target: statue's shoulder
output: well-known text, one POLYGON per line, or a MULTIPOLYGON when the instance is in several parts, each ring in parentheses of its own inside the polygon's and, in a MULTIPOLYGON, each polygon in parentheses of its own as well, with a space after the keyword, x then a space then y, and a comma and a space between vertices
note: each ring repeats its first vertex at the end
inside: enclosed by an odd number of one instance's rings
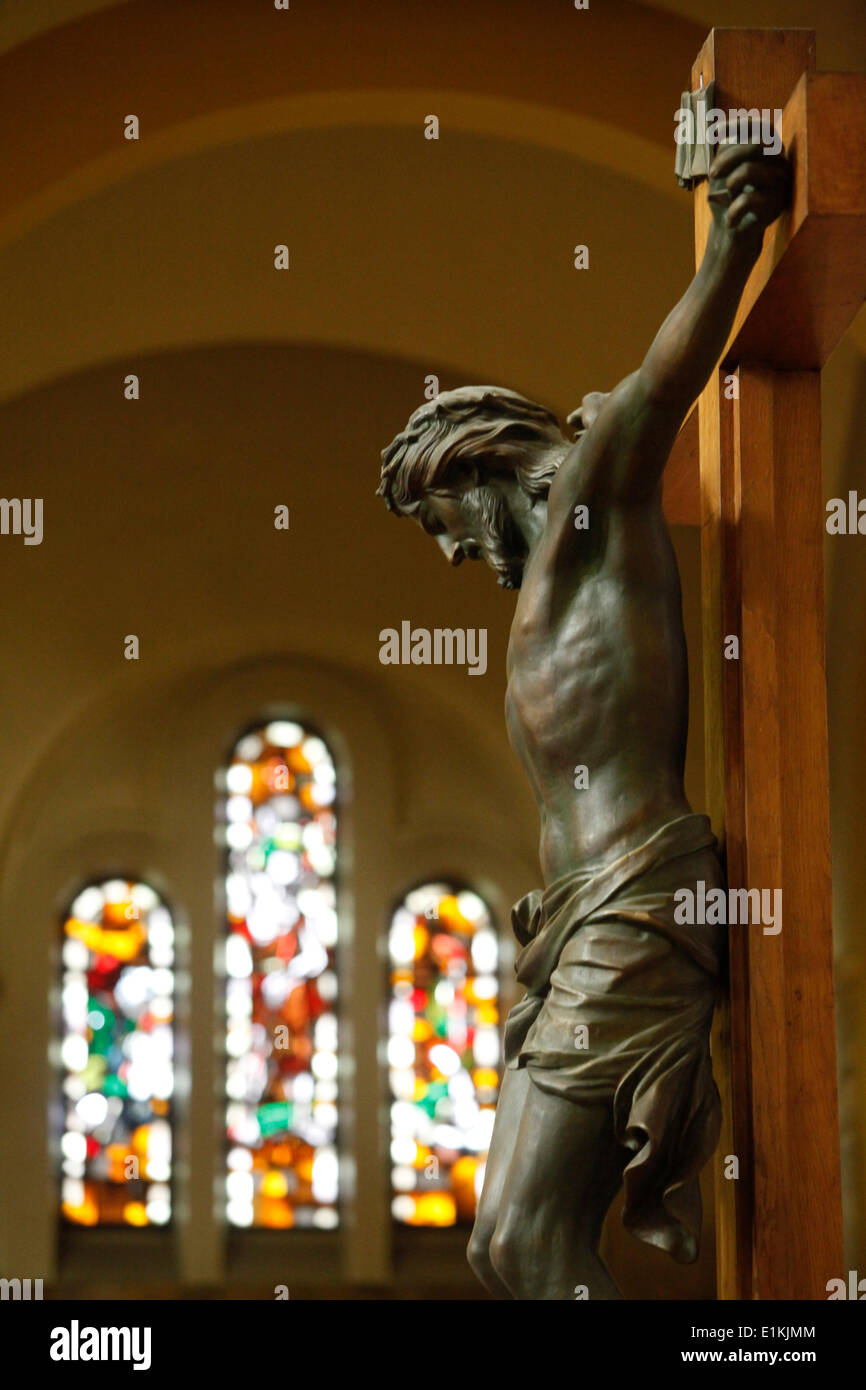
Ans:
POLYGON ((562 529, 570 526, 574 507, 581 499, 581 494, 587 491, 584 464, 586 434, 582 436, 569 446, 551 483, 547 501, 547 514, 546 535, 558 535, 562 529))

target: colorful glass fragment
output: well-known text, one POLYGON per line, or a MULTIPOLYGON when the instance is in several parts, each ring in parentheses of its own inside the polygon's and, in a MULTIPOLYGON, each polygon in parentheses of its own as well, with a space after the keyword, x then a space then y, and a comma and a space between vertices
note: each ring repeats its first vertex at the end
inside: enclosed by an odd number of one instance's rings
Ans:
POLYGON ((173 1057, 174 927, 168 907, 148 884, 120 878, 91 884, 76 895, 63 926, 62 1027, 61 1055, 64 1125, 61 1140, 61 1214, 67 1222, 86 1226, 165 1226, 171 1215, 172 1094, 174 1086, 173 1057))
POLYGON ((471 1225, 482 1183, 499 1086, 498 979, 498 940, 488 907, 476 893, 443 883, 430 883, 410 891, 392 917, 389 936, 391 975, 388 1054, 391 1094, 392 1215, 398 1222, 415 1226, 471 1225))
POLYGON ((335 882, 337 846, 336 770, 325 741, 294 721, 277 720, 253 729, 238 741, 226 773, 221 818, 226 845, 227 1137, 226 1211, 229 1222, 236 1227, 335 1227, 338 1223, 336 950, 338 937, 335 882))

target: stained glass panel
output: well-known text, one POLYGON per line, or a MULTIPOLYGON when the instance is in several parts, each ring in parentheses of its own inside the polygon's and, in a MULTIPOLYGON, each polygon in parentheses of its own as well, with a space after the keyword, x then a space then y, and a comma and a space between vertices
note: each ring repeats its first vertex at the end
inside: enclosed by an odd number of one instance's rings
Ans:
POLYGON ((63 1033, 61 1047, 64 1129, 61 1141, 62 1214, 71 1223, 87 1226, 163 1226, 171 1216, 171 1100, 173 1085, 174 926, 168 908, 146 883, 115 879, 87 886, 72 903, 63 927, 62 988, 63 1033))
POLYGON ((297 722, 277 719, 250 732, 239 741, 226 772, 222 820, 226 842, 227 970, 227 1218, 237 1227, 333 1227, 338 1224, 336 948, 338 934, 334 875, 337 849, 336 770, 326 743, 297 722))
POLYGON ((391 976, 388 1055, 391 1092, 392 1215, 399 1222, 417 1226, 448 1226, 472 1222, 483 1179, 499 1084, 498 981, 498 940, 487 906, 477 894, 445 883, 430 883, 411 891, 393 915, 389 937, 391 976))

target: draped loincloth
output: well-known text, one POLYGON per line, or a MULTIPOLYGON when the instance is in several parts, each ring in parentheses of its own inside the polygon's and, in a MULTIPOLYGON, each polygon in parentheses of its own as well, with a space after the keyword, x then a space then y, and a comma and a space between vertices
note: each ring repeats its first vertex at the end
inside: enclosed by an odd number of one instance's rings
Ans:
POLYGON ((720 1104, 710 1062, 709 1036, 725 928, 715 925, 679 925, 674 919, 676 890, 725 886, 708 817, 688 814, 666 825, 642 845, 596 872, 576 871, 521 899, 512 910, 512 924, 521 949, 514 968, 527 992, 507 1016, 504 1057, 508 1068, 526 1067, 538 1088, 579 1103, 611 1105, 616 1139, 635 1155, 625 1166, 623 1224, 639 1239, 664 1249, 683 1263, 696 1259, 701 1229, 701 1202, 698 1175, 718 1143, 720 1104))

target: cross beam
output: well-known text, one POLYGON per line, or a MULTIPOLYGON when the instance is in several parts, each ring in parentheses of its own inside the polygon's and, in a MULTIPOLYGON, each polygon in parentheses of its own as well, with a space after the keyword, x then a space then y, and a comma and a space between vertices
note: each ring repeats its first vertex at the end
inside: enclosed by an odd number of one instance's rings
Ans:
MULTIPOLYGON (((824 515, 820 443, 820 370, 862 302, 866 283, 866 78, 815 72, 814 34, 807 30, 715 29, 708 37, 691 72, 691 91, 715 81, 714 104, 723 109, 782 108, 784 145, 794 164, 793 207, 766 235, 727 348, 699 403, 707 802, 716 833, 725 847, 730 887, 782 889, 783 925, 779 935, 764 934, 760 925, 730 927, 729 984, 718 1012, 713 1041, 714 1063, 725 1115, 716 1173, 718 1291, 721 1298, 822 1299, 829 1278, 844 1277, 834 1014, 823 585, 824 515), (726 660, 722 644, 729 634, 739 638, 739 659, 726 660)), ((704 184, 698 184, 694 201, 696 254, 701 260, 711 219, 704 184)), ((694 422, 678 446, 693 450, 694 422)))

